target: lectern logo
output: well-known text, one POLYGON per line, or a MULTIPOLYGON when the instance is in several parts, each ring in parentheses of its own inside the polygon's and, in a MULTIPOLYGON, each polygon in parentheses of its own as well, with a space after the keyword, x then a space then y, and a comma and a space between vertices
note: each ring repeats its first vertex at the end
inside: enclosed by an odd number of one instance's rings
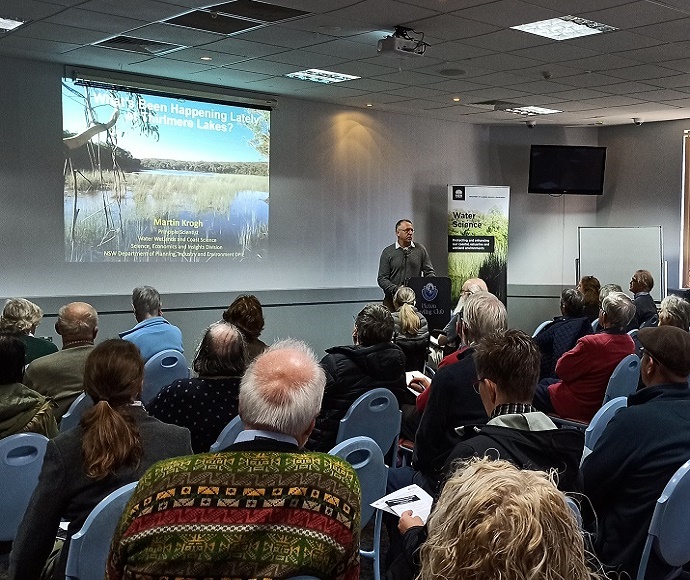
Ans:
POLYGON ((438 290, 437 286, 430 282, 430 283, 426 284, 422 289, 422 297, 427 301, 434 301, 438 294, 438 290))

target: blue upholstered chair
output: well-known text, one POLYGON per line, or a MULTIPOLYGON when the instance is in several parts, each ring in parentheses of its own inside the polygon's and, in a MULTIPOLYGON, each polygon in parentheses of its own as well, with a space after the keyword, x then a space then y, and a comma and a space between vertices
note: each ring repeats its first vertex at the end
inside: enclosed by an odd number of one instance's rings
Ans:
POLYGON ((662 562, 678 569, 690 561, 690 543, 687 539, 690 535, 690 461, 686 461, 676 472, 666 486, 656 504, 650 525, 637 576, 637 580, 644 580, 650 556, 653 551, 662 562))
POLYGON ((59 428, 61 433, 66 431, 78 425, 84 412, 94 405, 92 398, 85 393, 81 393, 72 403, 66 413, 62 417, 59 428))
POLYGON ((164 350, 150 358, 145 364, 144 371, 144 384, 141 399, 144 404, 151 401, 158 393, 161 389, 178 379, 189 378, 189 370, 186 359, 181 352, 174 350, 164 350))
POLYGON ((539 324, 534 331, 532 335, 532 337, 536 337, 547 325, 553 322, 553 319, 549 319, 539 324))
POLYGON ((367 392, 358 398, 350 407, 345 416, 341 419, 336 439, 337 444, 354 437, 363 436, 369 437, 374 440, 385 455, 392 446, 396 450, 401 425, 402 415, 396 398, 388 389, 378 388, 367 392))
POLYGON ((626 397, 635 392, 638 386, 640 371, 640 358, 635 354, 630 354, 621 360, 614 370, 609 380, 603 402, 604 404, 613 399, 619 397, 626 397))
POLYGON ((597 411, 589 425, 585 431, 585 448, 589 450, 593 450, 598 440, 609 422, 620 408, 627 406, 627 397, 617 397, 607 402, 602 408, 597 411))
POLYGON ((210 446, 210 452, 216 452, 224 450, 234 443, 240 432, 245 428, 239 415, 238 415, 232 419, 221 432, 215 442, 210 446))
POLYGON ((13 541, 37 483, 48 441, 45 436, 34 433, 13 434, 0 440, 0 498, 0 541, 13 541))
POLYGON ((138 482, 132 482, 117 489, 101 500, 88 516, 80 530, 71 537, 66 567, 66 580, 88 580, 104 578, 107 559, 112 538, 123 511, 138 482))
POLYGON ((380 580, 380 558, 381 554, 380 543, 382 516, 382 512, 369 505, 384 496, 386 492, 387 468, 384 463, 382 451, 373 439, 362 436, 358 436, 339 443, 331 450, 329 454, 339 457, 351 464, 357 473, 362 491, 361 518, 361 530, 365 527, 374 515, 373 546, 371 550, 360 549, 360 555, 368 558, 372 558, 374 562, 374 574, 375 580, 380 580))

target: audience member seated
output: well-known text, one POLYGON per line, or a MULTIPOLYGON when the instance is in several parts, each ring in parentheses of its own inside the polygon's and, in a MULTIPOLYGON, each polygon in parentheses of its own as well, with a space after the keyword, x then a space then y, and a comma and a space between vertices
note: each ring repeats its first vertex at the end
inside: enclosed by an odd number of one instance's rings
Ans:
POLYGON ((134 343, 138 348, 145 362, 155 355, 165 350, 172 350, 183 352, 182 334, 179 328, 169 323, 162 315, 162 305, 160 295, 156 289, 150 286, 142 286, 134 289, 132 295, 132 307, 137 324, 130 330, 120 333, 120 338, 134 343))
POLYGON ((597 319, 599 312, 599 295, 601 287, 599 280, 593 276, 583 276, 578 284, 577 289, 583 296, 585 304, 584 309, 584 315, 589 319, 590 323, 597 319))
MULTIPOLYGON (((667 325, 656 328, 642 328, 637 336, 645 349, 641 362, 641 374, 645 387, 628 397, 627 407, 619 410, 608 424, 591 453, 584 461, 582 467, 585 491, 597 515, 598 525, 594 542, 595 551, 603 563, 624 572, 635 579, 655 504, 665 486, 678 468, 690 458, 690 392, 687 381, 690 374, 690 334, 676 327, 667 325)), ((665 578, 669 571, 656 557, 653 549, 646 578, 665 578)))
POLYGON ((618 363, 626 356, 635 352, 635 344, 625 330, 634 315, 635 307, 631 300, 623 293, 612 292, 603 301, 599 321, 600 332, 580 338, 574 348, 563 354, 556 366, 556 372, 560 380, 548 379, 542 380, 537 387, 533 404, 538 410, 576 421, 589 422, 601 406, 610 377, 618 363))
POLYGON ((84 414, 78 427, 60 434, 49 442, 39 480, 17 535, 10 558, 9 578, 13 580, 64 579, 69 541, 47 561, 53 549, 60 520, 69 521, 67 533, 68 538, 80 529, 92 509, 106 496, 123 485, 138 480, 151 465, 163 459, 191 452, 190 435, 186 429, 162 423, 148 415, 138 400, 143 386, 143 362, 135 345, 118 339, 110 339, 93 348, 87 359, 84 374, 84 388, 96 404, 84 414), (44 575, 40 576, 45 564, 44 575))
POLYGON ((391 313, 394 321, 394 327, 395 339, 398 340, 405 338, 412 339, 430 336, 426 318, 416 309, 416 297, 414 291, 410 288, 406 286, 399 287, 394 296, 394 303, 395 311, 391 313))
POLYGON ((23 298, 11 298, 6 301, 0 320, 0 331, 14 332, 20 335, 26 346, 25 365, 42 356, 59 351, 57 346, 48 340, 36 337, 34 335, 43 315, 42 309, 37 305, 23 298))
POLYGON ((57 435, 57 427, 53 414, 51 401, 21 383, 24 368, 25 352, 25 346, 20 336, 0 331, 0 439, 15 434, 25 432, 35 432, 51 438, 57 435))
POLYGON ((394 324, 394 341, 404 352, 406 359, 405 371, 410 371, 414 370, 423 371, 428 352, 430 335, 426 318, 415 308, 416 298, 414 291, 410 287, 402 286, 395 293, 393 301, 395 309, 392 313, 394 324))
POLYGON ((259 337, 265 326, 261 303, 254 295, 241 295, 236 298, 223 314, 223 320, 236 326, 243 335, 247 346, 247 351, 248 363, 250 362, 265 350, 267 346, 259 337))
MULTIPOLYGON (((455 429, 460 439, 447 456, 438 480, 442 484, 454 470, 458 461, 474 457, 506 460, 523 469, 549 470, 554 468, 558 473, 558 485, 564 491, 581 491, 582 486, 579 468, 584 446, 584 432, 573 429, 560 429, 544 414, 536 410, 531 404, 538 376, 540 359, 539 349, 529 336, 518 330, 502 330, 483 337, 476 346, 473 357, 478 378, 475 385, 489 420, 486 424, 466 424, 455 429)), ((390 541, 388 564, 404 549, 391 518, 386 518, 390 541)), ((389 472, 389 491, 407 481, 397 481, 399 469, 389 472)), ((437 487, 417 478, 415 482, 423 485, 433 496, 438 493, 437 487)))
POLYGON ((458 334, 458 321, 461 317, 465 301, 472 294, 483 291, 488 293, 488 288, 484 280, 477 278, 470 278, 463 283, 460 297, 450 320, 441 333, 438 338, 439 345, 443 347, 451 347, 456 349, 460 347, 460 338, 458 334))
POLYGON ((639 328, 646 326, 656 326, 658 321, 656 304, 650 294, 655 282, 650 272, 646 270, 637 270, 630 279, 629 290, 634 294, 634 302, 636 309, 635 316, 629 325, 628 330, 639 328))
MULTIPOLYGON (((480 397, 474 388, 477 375, 473 356, 476 344, 484 337, 507 327, 505 307, 496 296, 487 292, 479 292, 468 296, 460 324, 461 341, 468 346, 460 353, 458 362, 438 370, 431 382, 424 378, 417 380, 428 388, 417 398, 420 405, 425 404, 419 428, 416 434, 412 465, 415 472, 421 472, 421 476, 414 476, 421 481, 428 480, 433 488, 441 475, 441 469, 448 455, 459 439, 455 427, 487 423, 488 418, 480 397)), ((412 477, 408 470, 405 479, 412 477)))
POLYGON ((82 302, 73 302, 60 308, 55 328, 62 340, 62 350, 35 360, 26 368, 24 379, 25 385, 45 396, 53 399, 57 405, 54 414, 58 423, 71 404, 83 391, 84 366, 87 358, 92 350, 98 330, 98 316, 96 310, 89 304, 82 302))
POLYGON ((405 374, 405 357, 401 349, 391 341, 394 333, 394 322, 390 311, 381 304, 369 304, 360 311, 356 318, 353 333, 354 344, 329 348, 321 362, 326 374, 326 386, 320 414, 306 446, 310 450, 328 452, 335 444, 340 421, 354 401, 366 392, 376 388, 386 388, 394 394, 400 405, 414 405, 414 395, 407 390, 405 374))
POLYGON ((465 426, 458 429, 461 439, 449 455, 443 468, 444 480, 453 470, 455 461, 473 456, 507 460, 521 468, 543 470, 555 469, 558 473, 557 486, 563 491, 581 491, 582 485, 579 468, 584 446, 584 432, 573 429, 559 429, 548 416, 536 410, 531 404, 537 380, 540 356, 537 346, 529 336, 518 330, 506 330, 485 337, 477 344, 474 357, 478 378, 476 385, 489 419, 485 425, 465 426))
POLYGON ((667 325, 674 326, 686 331, 690 330, 690 303, 678 296, 674 295, 669 295, 661 301, 659 313, 659 326, 667 325))
POLYGON ((195 355, 192 368, 198 376, 194 378, 177 380, 161 390, 157 396, 146 406, 149 413, 161 421, 185 427, 191 432, 192 446, 194 453, 207 452, 222 430, 238 413, 239 384, 246 367, 246 350, 243 336, 236 327, 228 323, 221 322, 213 324, 207 329, 195 355))
MULTIPOLYGON (((459 580, 469 578, 476 580, 516 579, 547 580, 561 579, 576 580, 594 580, 600 577, 588 569, 584 541, 577 522, 563 495, 553 483, 553 474, 540 471, 520 470, 507 462, 476 459, 461 466, 448 481, 425 527, 420 526, 421 520, 407 512, 400 524, 411 540, 428 535, 419 553, 422 580, 459 580)), ((386 578, 399 580, 407 576, 389 574, 386 578)))
POLYGON ((557 377, 555 369, 557 361, 567 351, 574 347, 578 339, 592 332, 591 322, 584 315, 584 298, 580 292, 575 289, 567 289, 562 292, 560 306, 561 316, 557 317, 537 334, 535 340, 541 352, 541 361, 539 379, 557 377))
POLYGON ((190 580, 213 578, 287 578, 307 573, 323 579, 352 580, 359 579, 360 486, 352 466, 336 457, 302 450, 315 421, 324 391, 325 376, 312 351, 302 342, 286 341, 274 345, 254 360, 243 377, 240 389, 240 413, 245 429, 227 451, 163 461, 149 470, 141 479, 115 533, 107 571, 108 580, 127 578, 182 578, 190 580))

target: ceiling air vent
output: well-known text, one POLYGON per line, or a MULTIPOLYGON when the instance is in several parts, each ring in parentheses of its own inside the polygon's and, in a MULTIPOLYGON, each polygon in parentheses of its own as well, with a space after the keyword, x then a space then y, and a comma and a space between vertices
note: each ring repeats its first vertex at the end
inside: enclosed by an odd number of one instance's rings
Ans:
POLYGON ((118 36, 94 44, 94 46, 137 53, 152 56, 158 56, 184 47, 179 45, 124 36, 118 36))

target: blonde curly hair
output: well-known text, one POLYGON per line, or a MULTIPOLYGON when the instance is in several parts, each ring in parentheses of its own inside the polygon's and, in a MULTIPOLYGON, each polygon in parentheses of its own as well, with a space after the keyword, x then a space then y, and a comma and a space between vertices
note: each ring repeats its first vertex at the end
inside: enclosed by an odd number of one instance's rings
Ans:
POLYGON ((5 303, 0 319, 0 330, 15 331, 21 333, 28 333, 38 325, 43 315, 42 309, 37 305, 30 301, 23 298, 10 298, 5 303))
POLYGON ((538 471, 520 470, 508 462, 476 458, 462 464, 449 479, 428 522, 429 535, 421 550, 421 580, 457 580, 469 578, 473 580, 590 580, 601 577, 587 569, 583 538, 573 513, 565 501, 565 497, 557 488, 551 475, 538 471))

